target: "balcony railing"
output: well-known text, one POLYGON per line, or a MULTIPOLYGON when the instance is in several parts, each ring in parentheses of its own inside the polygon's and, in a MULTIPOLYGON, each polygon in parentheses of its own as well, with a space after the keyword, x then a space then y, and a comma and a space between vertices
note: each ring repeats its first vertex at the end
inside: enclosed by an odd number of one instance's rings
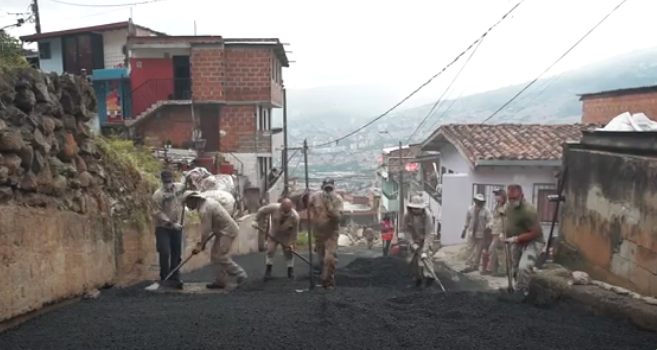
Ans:
POLYGON ((129 101, 125 101, 130 105, 129 113, 126 113, 126 119, 134 119, 160 101, 181 100, 191 100, 191 78, 173 78, 171 79, 150 79, 135 88, 129 96, 129 101))

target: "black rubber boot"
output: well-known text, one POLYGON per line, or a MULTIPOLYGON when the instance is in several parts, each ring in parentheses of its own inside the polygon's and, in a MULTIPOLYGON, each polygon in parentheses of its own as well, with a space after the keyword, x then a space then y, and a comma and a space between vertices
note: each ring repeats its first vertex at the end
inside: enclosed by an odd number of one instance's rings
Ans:
POLYGON ((426 278, 425 287, 429 288, 432 287, 435 282, 436 281, 432 278, 426 278))
POLYGON ((421 279, 416 279, 415 282, 415 287, 418 288, 422 287, 423 280, 421 279))
POLYGON ((289 279, 293 279, 295 278, 294 269, 293 267, 288 267, 287 270, 287 275, 289 279))
POLYGON ((266 269, 265 274, 264 276, 265 280, 270 280, 272 277, 272 265, 266 265, 266 269))

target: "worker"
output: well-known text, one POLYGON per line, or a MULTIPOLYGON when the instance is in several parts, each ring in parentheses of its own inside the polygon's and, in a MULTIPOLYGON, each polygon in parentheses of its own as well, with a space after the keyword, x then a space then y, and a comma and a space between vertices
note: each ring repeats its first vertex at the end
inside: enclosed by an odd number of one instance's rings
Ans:
POLYGON ((504 189, 500 188, 492 192, 495 195, 496 205, 492 213, 493 217, 492 232, 492 240, 488 250, 489 257, 488 264, 483 264, 482 274, 490 274, 496 276, 501 276, 505 275, 506 259, 504 248, 504 237, 503 233, 504 221, 503 223, 506 207, 506 193, 504 189))
POLYGON ((363 235, 366 241, 368 250, 369 249, 372 249, 374 242, 375 234, 374 236, 374 231, 372 228, 363 226, 363 235))
POLYGON ((410 262, 412 276, 415 282, 415 287, 421 287, 424 281, 427 287, 435 282, 433 278, 434 274, 433 263, 429 256, 431 245, 436 237, 432 218, 428 210, 426 205, 420 196, 413 196, 407 206, 407 211, 403 217, 404 232, 406 237, 409 241, 409 246, 412 254, 410 262))
POLYGON ((314 222, 316 251, 322 268, 321 277, 321 284, 324 289, 331 290, 335 288, 335 271, 337 263, 337 246, 343 207, 343 202, 341 196, 335 192, 335 184, 332 178, 327 178, 322 181, 321 191, 311 194, 309 201, 309 205, 314 222))
POLYGON ((180 223, 183 215, 182 196, 184 189, 184 184, 174 182, 174 176, 171 171, 163 170, 160 175, 162 186, 154 192, 152 196, 153 208, 153 215, 155 226, 156 247, 159 256, 160 276, 163 285, 179 289, 184 288, 178 270, 166 282, 164 280, 174 268, 181 263, 182 247, 182 231, 183 227, 180 223))
POLYGON ((512 255, 512 268, 516 277, 516 290, 521 297, 526 297, 528 293, 529 282, 534 272, 534 267, 537 259, 545 244, 545 241, 536 208, 524 198, 522 187, 517 184, 512 184, 507 187, 507 191, 508 203, 505 212, 505 217, 506 243, 512 245, 512 251, 516 251, 512 255))
POLYGON ((214 241, 212 246, 210 255, 211 263, 215 269, 215 281, 205 286, 209 289, 224 289, 227 285, 226 275, 236 278, 239 287, 247 281, 247 273, 231 259, 230 253, 233 242, 237 237, 239 233, 239 226, 220 203, 213 199, 205 197, 204 195, 196 191, 186 191, 183 196, 183 201, 190 210, 198 210, 201 220, 201 240, 196 245, 192 252, 195 255, 204 250, 209 240, 214 236, 214 241))
POLYGON ((383 218, 380 224, 380 233, 383 245, 383 257, 387 257, 389 253, 392 239, 393 239, 394 230, 394 226, 390 214, 386 213, 383 218))
POLYGON ((273 203, 263 207, 257 212, 253 226, 262 232, 266 232, 267 224, 271 217, 269 232, 266 237, 267 241, 265 280, 271 279, 272 275, 273 261, 279 243, 281 244, 287 264, 287 275, 289 279, 294 279, 294 256, 292 252, 295 247, 297 241, 300 221, 299 215, 293 207, 292 201, 288 198, 284 198, 280 203, 273 203))
POLYGON ((476 194, 473 199, 473 204, 468 210, 466 216, 465 225, 460 238, 467 238, 467 247, 468 257, 466 263, 468 267, 460 272, 464 273, 472 272, 479 270, 482 255, 483 251, 487 249, 487 239, 491 232, 493 222, 491 212, 485 205, 486 201, 482 194, 476 194))

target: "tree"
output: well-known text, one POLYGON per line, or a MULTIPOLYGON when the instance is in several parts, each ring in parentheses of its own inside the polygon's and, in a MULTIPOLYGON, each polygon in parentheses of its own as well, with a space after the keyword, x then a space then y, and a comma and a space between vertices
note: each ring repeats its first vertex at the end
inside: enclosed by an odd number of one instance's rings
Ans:
POLYGON ((22 55, 22 45, 20 41, 7 33, 6 31, 0 29, 0 67, 8 67, 12 68, 17 67, 29 67, 28 63, 22 55))

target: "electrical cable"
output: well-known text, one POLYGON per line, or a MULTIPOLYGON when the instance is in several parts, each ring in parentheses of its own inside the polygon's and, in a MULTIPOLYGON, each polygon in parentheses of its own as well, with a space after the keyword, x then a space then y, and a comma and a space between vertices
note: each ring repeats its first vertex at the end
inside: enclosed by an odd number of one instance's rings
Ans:
POLYGON ((526 0, 520 0, 516 5, 511 8, 508 12, 503 15, 501 19, 491 26, 491 27, 472 43, 452 61, 448 64, 440 71, 406 97, 382 114, 353 131, 343 136, 331 141, 313 146, 315 148, 333 144, 345 139, 355 134, 371 125, 377 121, 383 118, 409 99, 429 84, 460 59, 464 55, 469 51, 496 27, 503 21, 526 0))
POLYGON ((51 2, 64 5, 83 7, 121 7, 132 6, 143 5, 165 1, 167 0, 147 0, 136 2, 131 3, 115 4, 88 4, 72 3, 64 1, 56 0, 48 0, 51 2))
POLYGON ((121 8, 117 9, 116 9, 108 11, 99 12, 87 15, 80 16, 76 17, 64 18, 54 20, 42 21, 42 23, 51 23, 58 22, 66 20, 82 19, 83 18, 92 17, 106 14, 113 13, 121 11, 125 11, 127 9, 121 8))
POLYGON ((453 85, 470 61, 477 51, 483 42, 483 38, 477 45, 472 52, 458 72, 448 86, 443 92, 439 98, 434 104, 430 110, 406 141, 407 145, 424 124, 433 114, 434 110, 438 109, 439 105, 443 104, 445 100, 443 98, 453 85))
POLYGON ((552 68, 566 56, 586 38, 596 29, 603 23, 616 11, 625 3, 627 2, 627 0, 623 0, 608 13, 594 26, 572 46, 545 70, 529 83, 514 96, 488 117, 480 123, 483 124, 490 120, 494 117, 511 103, 519 96, 530 87, 546 73, 552 68))

